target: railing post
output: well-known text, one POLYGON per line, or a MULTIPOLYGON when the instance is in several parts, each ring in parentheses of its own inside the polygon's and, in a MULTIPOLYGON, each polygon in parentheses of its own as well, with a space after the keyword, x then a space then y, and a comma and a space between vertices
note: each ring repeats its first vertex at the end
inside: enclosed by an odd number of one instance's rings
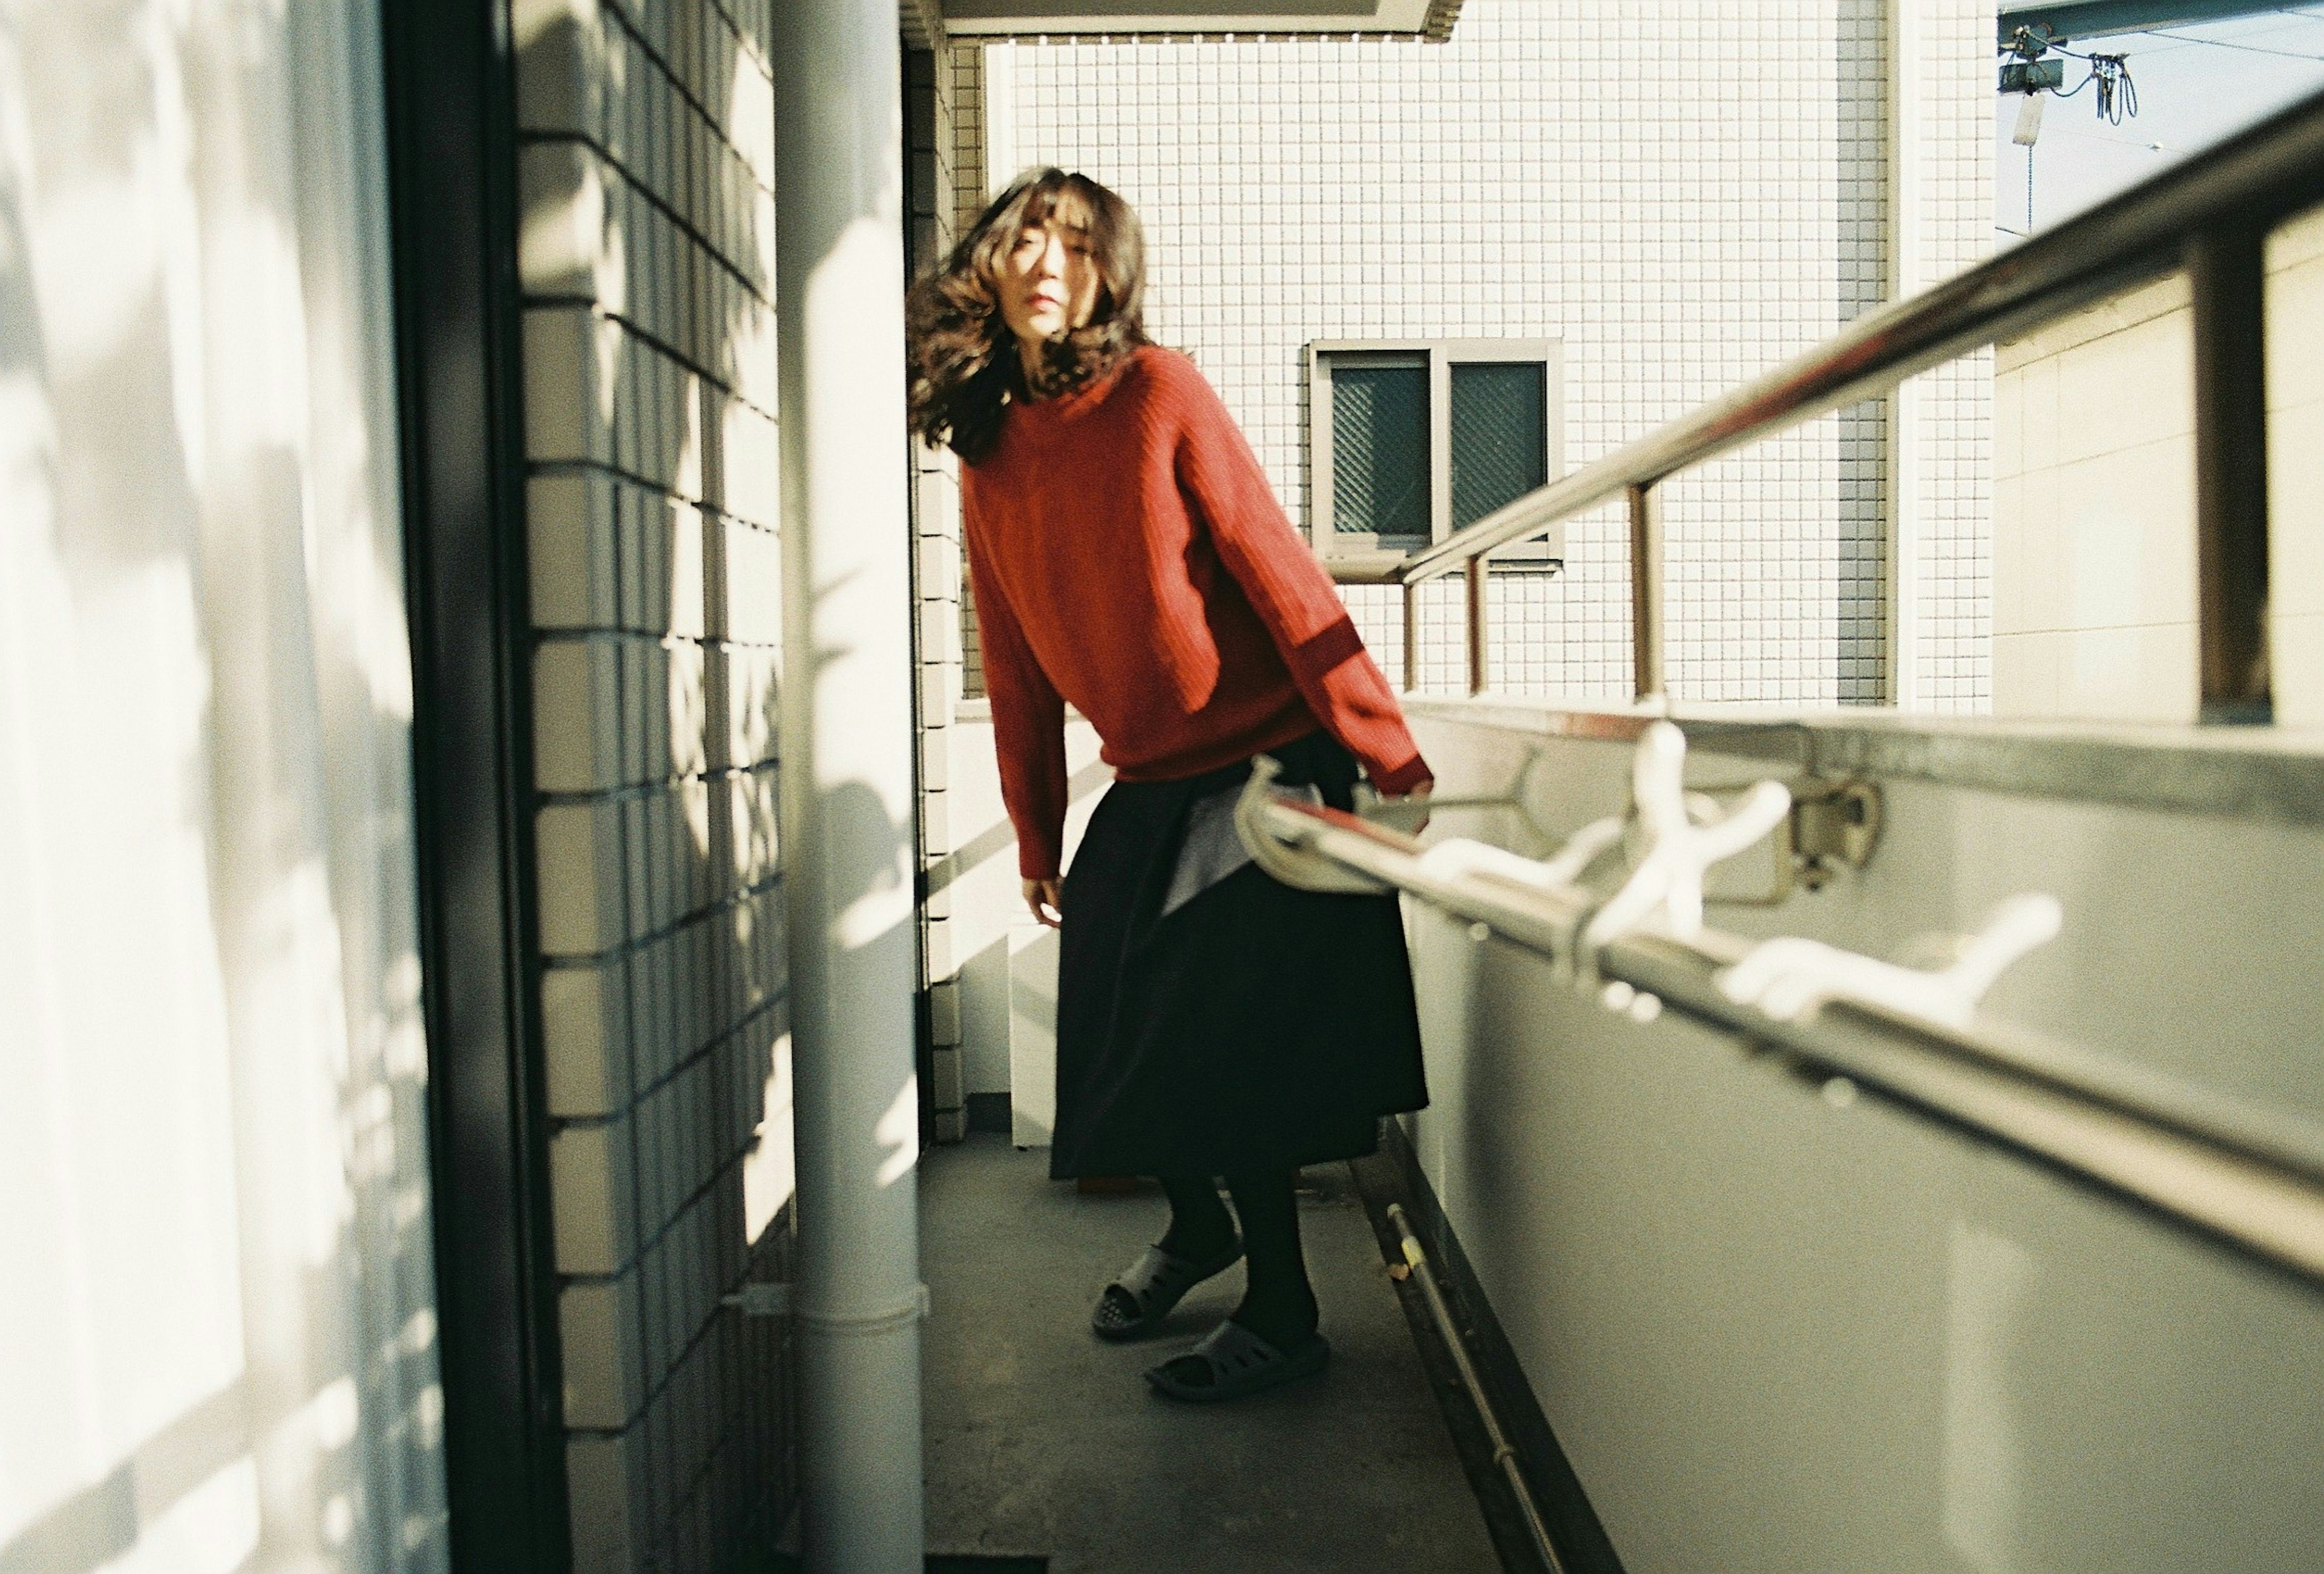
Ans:
POLYGON ((1655 483, 1631 485, 1628 490, 1631 570, 1634 694, 1640 702, 1660 699, 1665 694, 1663 526, 1661 503, 1655 483))
POLYGON ((1416 693, 1420 686, 1421 666, 1419 596, 1421 585, 1415 582, 1402 583, 1404 632, 1404 688, 1406 693, 1416 693))
POLYGON ((2265 724, 2273 719, 2267 633, 2269 566, 2266 437, 2264 233, 2239 228, 2209 232, 2190 241, 2187 253, 2193 325, 2200 718, 2206 723, 2265 724))
POLYGON ((1480 553, 1470 557, 1465 564, 1467 617, 1467 658, 1469 691, 1472 695, 1485 693, 1489 684, 1488 587, 1488 558, 1480 553))

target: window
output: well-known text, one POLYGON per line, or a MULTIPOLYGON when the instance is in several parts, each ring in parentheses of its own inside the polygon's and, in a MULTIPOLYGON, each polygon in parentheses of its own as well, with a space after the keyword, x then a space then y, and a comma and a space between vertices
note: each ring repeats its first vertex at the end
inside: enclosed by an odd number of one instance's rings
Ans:
MULTIPOLYGON (((1558 345, 1553 341, 1467 340, 1439 342, 1319 342, 1309 346, 1312 410, 1309 515, 1314 545, 1326 555, 1417 550, 1481 519, 1560 474, 1561 410, 1558 345)), ((1495 552, 1499 566, 1555 569, 1563 554, 1562 529, 1495 552)))

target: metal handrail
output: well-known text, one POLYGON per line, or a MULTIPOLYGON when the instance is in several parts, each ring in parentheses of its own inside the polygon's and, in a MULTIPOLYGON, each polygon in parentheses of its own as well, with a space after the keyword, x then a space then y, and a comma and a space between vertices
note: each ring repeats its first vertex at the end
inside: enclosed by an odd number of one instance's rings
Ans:
POLYGON ((1417 586, 1459 569, 1468 574, 1470 690, 1487 688, 1485 555, 1620 495, 1628 498, 1633 569, 1634 690, 1645 701, 1665 695, 1659 483, 1674 474, 1796 424, 1886 392, 1920 372, 2029 329, 2123 290, 2183 267, 2190 275, 2195 341, 2200 686, 2206 721, 2253 722, 2271 719, 2264 624, 2267 577, 2262 242, 2273 225, 2324 199, 2324 94, 2319 94, 2058 226, 1923 292, 1868 313, 1819 346, 1421 550, 1325 560, 1339 583, 1399 585, 1406 594, 1406 689, 1417 688, 1417 586))
POLYGON ((1250 830, 1475 924, 1554 962, 1563 977, 1615 982, 1777 1055, 1807 1077, 1872 1095, 2007 1146, 2056 1170, 2135 1202, 2319 1285, 2324 1285, 2324 1142, 2218 1099, 2210 1099, 1980 1014, 1957 1027, 1843 999, 1796 1017, 1777 1017, 1729 997, 1719 978, 1752 951, 1752 942, 1708 929, 1689 939, 1637 932, 1591 947, 1583 940, 1596 897, 1582 887, 1542 888, 1482 870, 1445 872, 1428 866, 1416 838, 1269 788, 1249 815, 1250 830))

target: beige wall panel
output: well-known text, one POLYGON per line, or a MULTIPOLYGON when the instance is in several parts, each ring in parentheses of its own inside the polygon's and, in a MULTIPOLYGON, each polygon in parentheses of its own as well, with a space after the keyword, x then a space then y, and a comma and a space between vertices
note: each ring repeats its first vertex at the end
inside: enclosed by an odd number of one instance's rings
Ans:
MULTIPOLYGON (((2191 334, 2186 282, 2176 275, 2096 307, 1999 349, 1996 380, 1995 711, 2005 715, 2167 722, 2190 721, 2197 709, 2191 334)), ((2324 218, 2310 216, 2273 236, 2268 253, 2272 667, 2280 725, 2324 726, 2324 490, 2314 483, 2315 456, 2324 452, 2324 218)))

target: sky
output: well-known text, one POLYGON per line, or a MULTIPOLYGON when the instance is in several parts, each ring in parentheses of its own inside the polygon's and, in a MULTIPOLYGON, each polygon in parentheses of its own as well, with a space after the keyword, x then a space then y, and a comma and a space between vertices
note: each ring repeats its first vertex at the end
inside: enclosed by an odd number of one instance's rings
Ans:
MULTIPOLYGON (((2069 42, 2072 51, 2123 55, 2136 90, 2139 113, 2116 127, 2096 116, 2096 87, 2048 103, 2032 161, 2033 228, 2046 228, 2324 87, 2324 2, 2265 11, 2237 19, 2069 42)), ((2001 244, 2027 232, 2028 152, 2012 142, 2022 98, 1996 94, 1995 133, 1998 153, 1995 220, 2001 244)), ((2070 89, 2089 73, 2082 61, 2066 60, 2066 83, 2070 89)))

